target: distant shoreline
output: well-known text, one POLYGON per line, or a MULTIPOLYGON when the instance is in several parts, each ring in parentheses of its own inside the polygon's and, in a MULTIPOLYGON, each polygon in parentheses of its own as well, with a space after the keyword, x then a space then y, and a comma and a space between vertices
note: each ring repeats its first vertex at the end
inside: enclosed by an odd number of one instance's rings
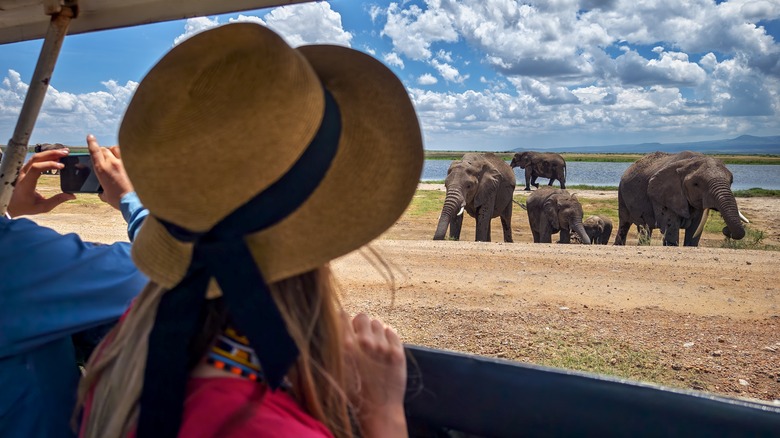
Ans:
MULTIPOLYGON (((635 162, 647 154, 605 153, 565 153, 559 153, 568 161, 595 162, 635 162)), ((780 165, 780 155, 766 154, 706 154, 722 160, 727 164, 780 165)), ((465 153, 483 153, 486 151, 437 151, 425 150, 425 159, 434 160, 457 160, 462 158, 465 153)), ((508 161, 514 156, 515 152, 492 152, 501 158, 508 161)))

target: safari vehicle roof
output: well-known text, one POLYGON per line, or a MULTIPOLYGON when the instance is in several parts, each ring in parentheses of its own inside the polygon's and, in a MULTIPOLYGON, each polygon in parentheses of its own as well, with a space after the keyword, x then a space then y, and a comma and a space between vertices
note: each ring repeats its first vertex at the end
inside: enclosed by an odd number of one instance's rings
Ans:
MULTIPOLYGON (((311 0, 77 0, 78 16, 71 24, 68 31, 69 35, 138 25, 201 16, 228 13, 305 2, 311 0)), ((0 0, 0 44, 42 38, 46 33, 50 18, 44 11, 69 3, 61 0, 0 0)))
MULTIPOLYGON (((406 346, 410 353, 406 408, 411 437, 452 436, 451 432, 464 432, 473 436, 515 437, 524 436, 780 436, 780 407, 746 400, 730 399, 692 391, 675 390, 604 376, 558 369, 412 346, 406 346)), ((0 44, 40 38, 46 38, 14 133, 0 167, 0 214, 4 213, 10 193, 27 149, 27 143, 42 103, 65 34, 75 34, 199 16, 228 13, 303 2, 303 0, 0 0, 0 44), (57 24, 55 17, 64 16, 57 24)))

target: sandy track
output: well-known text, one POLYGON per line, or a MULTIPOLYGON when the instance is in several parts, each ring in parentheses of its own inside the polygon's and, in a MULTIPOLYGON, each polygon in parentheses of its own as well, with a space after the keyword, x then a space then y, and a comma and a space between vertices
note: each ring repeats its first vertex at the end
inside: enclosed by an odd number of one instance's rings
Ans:
MULTIPOLYGON (((587 369, 682 387, 769 400, 780 399, 780 252, 705 248, 673 248, 658 246, 599 246, 532 244, 525 214, 518 208, 512 224, 516 244, 471 242, 474 224, 464 220, 464 241, 431 241, 436 217, 403 217, 371 246, 391 265, 396 288, 393 294, 384 277, 369 261, 375 258, 366 250, 343 257, 332 263, 345 293, 344 303, 349 311, 365 311, 380 316, 395 325, 406 342, 536 363, 587 369)), ((107 242, 126 239, 124 223, 118 213, 104 205, 67 205, 33 219, 62 232, 77 232, 88 240, 107 242)), ((780 219, 780 200, 772 198, 738 199, 741 210, 766 234, 766 244, 780 241, 775 223, 780 219)), ((582 197, 616 198, 616 192, 580 191, 582 197)), ((422 189, 444 190, 442 185, 420 185, 422 189)), ((499 239, 500 226, 494 226, 494 240, 499 239)))

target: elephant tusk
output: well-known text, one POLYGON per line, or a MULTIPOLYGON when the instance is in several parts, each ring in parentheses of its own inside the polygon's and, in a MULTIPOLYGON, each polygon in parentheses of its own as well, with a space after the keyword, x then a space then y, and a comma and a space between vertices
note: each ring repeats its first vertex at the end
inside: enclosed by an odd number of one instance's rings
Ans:
POLYGON ((463 214, 465 210, 465 206, 463 206, 459 211, 456 216, 461 216, 463 214))
POLYGON ((702 217, 698 226, 693 236, 694 239, 699 237, 702 232, 705 225, 707 221, 709 214, 709 209, 705 209, 702 215, 702 217))
POLYGON ((738 210, 739 218, 745 223, 750 223, 750 221, 739 211, 738 210))

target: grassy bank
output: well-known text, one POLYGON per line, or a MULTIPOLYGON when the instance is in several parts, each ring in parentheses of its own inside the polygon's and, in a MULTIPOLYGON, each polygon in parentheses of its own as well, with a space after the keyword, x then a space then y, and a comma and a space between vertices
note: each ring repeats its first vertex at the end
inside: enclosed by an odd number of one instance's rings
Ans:
MULTIPOLYGON (((729 248, 735 249, 780 250, 779 246, 764 244, 765 231, 752 224, 745 225, 746 237, 739 241, 723 238, 721 231, 725 224, 719 213, 712 211, 705 228, 701 246, 729 248)), ((410 219, 426 221, 435 224, 443 204, 445 192, 437 190, 418 190, 405 214, 410 219)), ((609 217, 613 222, 614 228, 611 240, 617 231, 618 216, 617 203, 616 199, 591 198, 578 195, 578 199, 582 205, 585 216, 598 215, 609 217)), ((526 213, 517 206, 513 215, 523 218, 520 222, 515 222, 519 226, 526 227, 526 213)), ((660 232, 655 230, 651 245, 661 245, 660 232)), ((516 195, 515 200, 521 203, 525 203, 526 195, 516 195)), ((636 242, 636 237, 632 237, 636 229, 632 226, 632 233, 628 236, 632 242, 636 242)), ((780 196, 780 191, 772 191, 774 196, 780 196)), ((679 236, 683 237, 683 231, 679 236)))
MULTIPOLYGON (((561 153, 565 160, 569 161, 592 162, 635 162, 646 154, 620 154, 598 153, 589 154, 577 153, 561 153)), ((723 154, 712 154, 710 155, 721 160, 728 164, 750 164, 773 165, 780 165, 780 155, 745 155, 723 154)), ((461 159, 466 152, 452 151, 425 151, 425 158, 435 160, 456 160, 461 159)), ((514 155, 514 152, 496 152, 496 155, 507 161, 511 160, 514 155)))

